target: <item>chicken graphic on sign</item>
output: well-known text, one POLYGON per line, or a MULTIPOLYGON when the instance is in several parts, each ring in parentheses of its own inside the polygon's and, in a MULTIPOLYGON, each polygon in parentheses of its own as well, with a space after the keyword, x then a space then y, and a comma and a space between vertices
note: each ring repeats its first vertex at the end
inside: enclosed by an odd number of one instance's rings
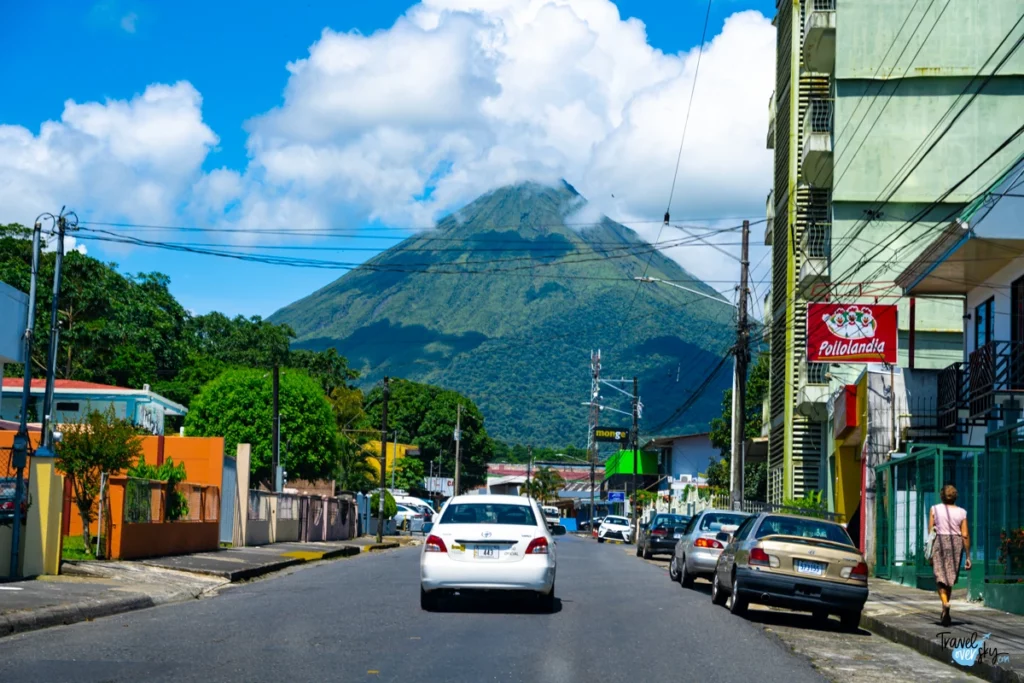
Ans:
POLYGON ((870 339, 874 337, 877 329, 877 322, 869 309, 856 306, 850 306, 846 308, 838 308, 830 314, 823 315, 822 318, 831 333, 835 336, 843 339, 854 340, 870 339))

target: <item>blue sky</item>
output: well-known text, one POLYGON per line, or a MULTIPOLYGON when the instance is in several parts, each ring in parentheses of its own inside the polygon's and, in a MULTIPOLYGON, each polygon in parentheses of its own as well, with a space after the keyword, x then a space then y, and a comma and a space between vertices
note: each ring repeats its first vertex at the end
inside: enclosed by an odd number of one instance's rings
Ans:
MULTIPOLYGON (((326 81, 290 76, 286 64, 306 57, 326 27, 339 34, 387 32, 414 3, 389 0, 285 3, 263 0, 240 3, 179 1, 175 3, 107 0, 91 4, 69 0, 64 2, 18 3, 8 8, 0 34, 7 54, 18 58, 0 60, 0 80, 6 87, 0 106, 0 124, 24 129, 42 145, 41 124, 60 120, 68 99, 80 104, 132 100, 153 84, 188 82, 201 97, 201 121, 218 140, 203 147, 195 168, 174 162, 175 181, 190 187, 196 178, 224 168, 244 179, 247 193, 264 192, 276 203, 308 178, 270 179, 281 174, 266 163, 247 176, 251 155, 246 144, 257 135, 293 150, 292 142, 280 143, 287 126, 271 122, 250 123, 284 104, 283 95, 291 77, 297 91, 326 81)), ((127 272, 158 270, 171 276, 173 293, 192 310, 264 315, 332 281, 341 272, 288 268, 138 248, 124 249, 87 241, 88 253, 117 263, 127 272)), ((300 190, 305 207, 277 211, 278 223, 308 214, 333 226, 339 221, 349 228, 370 224, 416 225, 445 207, 440 203, 471 196, 483 186, 454 187, 434 205, 422 208, 414 200, 430 196, 433 181, 410 193, 409 211, 391 214, 385 204, 350 200, 349 196, 326 195, 322 186, 300 190)), ((648 43, 670 56, 686 52, 699 43, 706 4, 698 1, 619 0, 621 17, 636 17, 645 23, 648 43)), ((147 212, 117 208, 92 193, 66 200, 86 219, 143 223, 147 212)), ((175 225, 202 225, 192 209, 195 188, 170 196, 157 222, 175 225)), ((708 39, 721 34, 727 18, 743 9, 756 9, 770 18, 773 4, 717 0, 712 7, 708 39)), ((576 160, 574 150, 563 151, 568 159, 545 169, 590 177, 590 188, 602 187, 595 159, 576 160)), ((319 246, 386 248, 394 239, 324 240, 319 246)), ((373 254, 369 250, 304 255, 348 261, 363 261, 373 254)), ((328 137, 340 152, 351 153, 352 131, 331 131, 328 137)), ((216 208, 215 220, 239 220, 230 213, 247 199, 238 197, 216 208)), ((39 196, 62 201, 59 183, 40 178, 39 196)), ((608 206, 626 216, 648 211, 638 191, 635 205, 608 206)), ((203 235, 137 233, 148 238, 208 241, 203 235)), ((300 129, 310 120, 296 103, 284 109, 300 129)), ((693 208, 700 216, 735 215, 728 206, 693 208)), ((457 178, 460 160, 446 159, 439 168, 457 178)), ((28 221, 29 204, 16 215, 0 215, 0 221, 28 221)), ((691 75, 679 74, 679 94, 687 94, 691 75)), ((394 127, 419 131, 422 122, 403 121, 394 127)), ((667 139, 678 139, 678 129, 663 131, 667 139)), ((39 206, 38 211, 55 210, 60 206, 39 206)), ((693 64, 678 58, 679 69, 693 64)), ((680 120, 678 108, 667 120, 680 120)), ((609 140, 615 135, 603 130, 600 135, 609 140)), ((133 165, 123 169, 130 180, 133 165)), ((84 167, 82 173, 105 173, 84 167)), ((148 156, 144 163, 160 166, 148 156)), ((699 93, 710 100, 712 91, 699 93)))

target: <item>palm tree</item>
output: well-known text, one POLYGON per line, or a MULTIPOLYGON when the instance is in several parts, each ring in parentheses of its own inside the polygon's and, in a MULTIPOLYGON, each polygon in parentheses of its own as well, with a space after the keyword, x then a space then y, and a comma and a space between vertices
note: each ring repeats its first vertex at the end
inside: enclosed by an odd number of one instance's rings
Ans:
POLYGON ((550 498, 557 497, 557 493, 564 485, 564 480, 559 472, 549 467, 542 467, 537 470, 532 479, 525 484, 522 491, 529 494, 538 499, 543 503, 547 503, 550 498))

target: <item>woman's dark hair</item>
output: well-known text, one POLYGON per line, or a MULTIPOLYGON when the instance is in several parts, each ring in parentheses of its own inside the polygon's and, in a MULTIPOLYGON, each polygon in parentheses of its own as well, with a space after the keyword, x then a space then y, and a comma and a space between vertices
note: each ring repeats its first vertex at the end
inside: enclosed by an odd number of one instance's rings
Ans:
POLYGON ((941 489, 940 498, 943 503, 949 505, 955 504, 958 496, 958 492, 955 486, 948 484, 941 489))

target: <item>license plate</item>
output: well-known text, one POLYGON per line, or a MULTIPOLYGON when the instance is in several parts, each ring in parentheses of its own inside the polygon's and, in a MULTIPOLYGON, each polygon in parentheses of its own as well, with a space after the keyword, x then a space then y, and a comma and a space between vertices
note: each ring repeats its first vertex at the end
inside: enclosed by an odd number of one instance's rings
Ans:
POLYGON ((794 569, 799 573, 814 575, 819 576, 824 576, 826 565, 822 563, 799 560, 794 560, 794 569))
POLYGON ((475 559, 498 559, 500 555, 500 549, 492 546, 478 546, 473 549, 475 559))
POLYGON ((679 539, 683 536, 682 535, 681 533, 677 533, 673 535, 673 539, 679 539))

